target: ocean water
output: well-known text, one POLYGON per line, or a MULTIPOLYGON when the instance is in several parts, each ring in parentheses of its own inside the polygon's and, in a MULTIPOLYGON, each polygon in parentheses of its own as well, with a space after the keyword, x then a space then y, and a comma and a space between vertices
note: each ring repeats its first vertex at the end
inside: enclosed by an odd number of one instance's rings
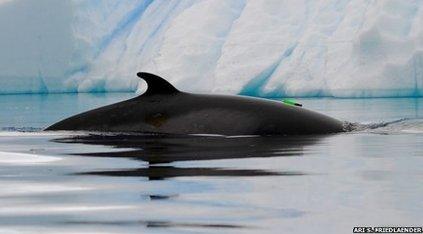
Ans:
POLYGON ((355 131, 324 136, 282 137, 151 136, 141 135, 105 135, 64 132, 40 132, 43 128, 65 117, 96 107, 134 97, 131 93, 101 94, 0 95, 0 233, 268 233, 352 233, 353 226, 421 226, 423 218, 423 185, 423 98, 373 99, 297 99, 306 107, 349 122, 358 123, 355 131))

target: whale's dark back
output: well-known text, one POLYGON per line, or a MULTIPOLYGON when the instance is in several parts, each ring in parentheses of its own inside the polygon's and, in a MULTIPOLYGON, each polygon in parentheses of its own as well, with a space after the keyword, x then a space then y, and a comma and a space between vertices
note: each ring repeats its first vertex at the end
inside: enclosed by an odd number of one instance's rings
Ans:
POLYGON ((129 100, 92 110, 69 118, 50 126, 45 130, 73 130, 117 132, 163 133, 174 134, 208 134, 231 135, 288 135, 333 133, 343 131, 342 122, 327 116, 298 107, 288 105, 275 101, 257 98, 237 96, 217 95, 205 95, 180 92, 164 79, 149 73, 137 73, 148 83, 148 90, 142 95, 129 100))

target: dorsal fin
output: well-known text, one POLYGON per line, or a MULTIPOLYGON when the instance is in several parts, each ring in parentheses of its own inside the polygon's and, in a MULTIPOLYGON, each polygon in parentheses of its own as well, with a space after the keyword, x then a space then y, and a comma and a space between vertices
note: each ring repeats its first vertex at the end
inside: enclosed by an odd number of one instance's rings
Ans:
POLYGON ((146 81, 146 82, 148 86, 146 91, 143 95, 165 94, 173 94, 179 92, 176 88, 164 79, 156 75, 149 73, 144 72, 141 72, 137 73, 137 76, 146 81))

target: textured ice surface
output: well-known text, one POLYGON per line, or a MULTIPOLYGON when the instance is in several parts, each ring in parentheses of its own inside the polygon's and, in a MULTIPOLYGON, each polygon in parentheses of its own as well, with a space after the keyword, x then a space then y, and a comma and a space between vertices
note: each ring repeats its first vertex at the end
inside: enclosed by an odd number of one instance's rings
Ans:
POLYGON ((0 93, 39 92, 71 92, 136 91, 145 88, 143 83, 134 76, 137 71, 153 72, 165 77, 181 89, 189 91, 240 94, 260 96, 323 96, 350 97, 423 96, 423 0, 386 0, 382 1, 366 0, 220 0, 208 1, 186 0, 177 1, 125 0, 63 0, 2 0, 0 4, 0 93))

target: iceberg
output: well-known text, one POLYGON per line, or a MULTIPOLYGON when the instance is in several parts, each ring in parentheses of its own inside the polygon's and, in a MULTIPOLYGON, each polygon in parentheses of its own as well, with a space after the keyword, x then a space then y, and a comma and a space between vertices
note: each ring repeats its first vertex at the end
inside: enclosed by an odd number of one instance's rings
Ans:
POLYGON ((269 97, 295 96, 300 97, 412 97, 423 96, 423 0, 386 0, 382 1, 362 0, 218 0, 120 0, 0 0, 0 93, 103 92, 117 92, 121 91, 142 92, 146 85, 134 75, 139 71, 151 72, 167 78, 181 90, 203 93, 222 93, 269 97))

